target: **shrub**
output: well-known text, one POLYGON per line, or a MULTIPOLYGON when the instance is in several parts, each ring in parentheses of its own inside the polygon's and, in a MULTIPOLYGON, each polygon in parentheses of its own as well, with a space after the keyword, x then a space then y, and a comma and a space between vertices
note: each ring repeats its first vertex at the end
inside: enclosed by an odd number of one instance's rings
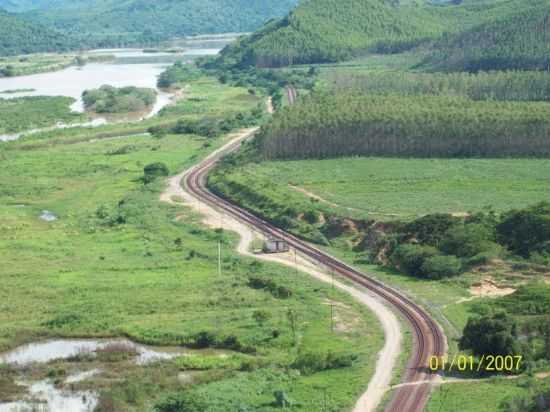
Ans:
POLYGON ((352 366, 353 362, 357 360, 357 355, 352 353, 337 353, 329 351, 328 352, 309 351, 300 353, 294 362, 291 366, 304 374, 311 374, 325 370, 348 367, 352 366))
POLYGON ((440 279, 454 276, 459 275, 461 271, 462 265, 460 260, 454 256, 442 256, 434 256, 425 260, 421 268, 421 270, 427 278, 434 279, 440 279))
POLYGON ((450 228, 459 224, 460 220, 448 214, 432 214, 421 217, 410 223, 405 227, 405 231, 413 236, 421 243, 437 247, 445 235, 445 234, 450 228))
POLYGON ((454 255, 465 258, 474 256, 484 252, 494 250, 499 247, 491 240, 492 236, 490 231, 486 226, 478 224, 468 224, 457 226, 450 229, 446 232, 445 236, 440 245, 440 249, 444 252, 450 255, 454 255))
POLYGON ((532 252, 536 251, 546 242, 550 241, 550 203, 544 202, 527 209, 512 211, 504 215, 500 224, 496 227, 499 242, 505 245, 515 253, 527 258, 532 252))
POLYGON ((254 289, 262 289, 267 291, 277 298, 285 299, 292 296, 292 290, 286 287, 277 285, 274 281, 270 279, 266 279, 259 277, 250 277, 248 282, 248 286, 254 289))
POLYGON ((163 163, 158 162, 154 163, 148 165, 144 167, 144 175, 143 179, 145 183, 149 183, 153 181, 157 178, 169 175, 169 170, 167 166, 163 163))
POLYGON ((275 402, 275 406, 279 408, 284 408, 292 406, 292 403, 288 396, 284 391, 279 390, 274 392, 275 402))
POLYGON ((154 408, 154 412, 204 412, 207 408, 207 401, 201 397, 187 392, 180 392, 178 393, 174 393, 167 396, 156 404, 154 408))
POLYGON ((264 310, 255 310, 252 316, 257 323, 261 325, 263 325, 266 321, 270 319, 271 315, 268 311, 264 310))
POLYGON ((469 319, 459 343, 460 349, 469 349, 476 355, 514 355, 518 354, 519 345, 517 339, 517 326, 514 320, 504 313, 500 313, 495 315, 469 319))
POLYGON ((488 263, 497 256, 497 254, 492 252, 482 252, 468 259, 466 262, 467 265, 472 267, 489 264, 488 263))
POLYGON ((434 247, 428 246, 423 246, 415 244, 404 244, 397 246, 391 256, 391 260, 394 265, 401 270, 410 275, 420 277, 424 276, 424 272, 422 271, 422 267, 425 261, 430 258, 438 255, 438 251, 434 247))
POLYGON ((207 331, 200 331, 194 338, 195 346, 198 348, 206 348, 210 347, 215 346, 216 342, 216 335, 211 332, 207 331))

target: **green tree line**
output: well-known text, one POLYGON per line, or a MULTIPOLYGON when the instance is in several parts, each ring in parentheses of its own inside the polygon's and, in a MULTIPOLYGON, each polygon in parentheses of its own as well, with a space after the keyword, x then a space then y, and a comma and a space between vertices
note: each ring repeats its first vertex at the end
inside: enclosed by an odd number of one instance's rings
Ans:
POLYGON ((394 93, 407 96, 422 95, 447 95, 460 96, 475 100, 524 101, 550 101, 550 73, 541 71, 498 71, 471 73, 437 73, 399 72, 371 72, 363 74, 354 74, 350 75, 335 71, 330 78, 331 86, 337 90, 354 90, 373 94, 394 93))
POLYGON ((276 114, 270 123, 264 127, 257 143, 261 153, 265 158, 286 159, 323 158, 360 155, 373 156, 452 157, 521 157, 530 156, 542 157, 550 155, 550 104, 543 102, 530 103, 518 102, 475 101, 460 97, 432 96, 366 95, 350 92, 320 93, 304 97, 290 109, 285 109, 276 114))

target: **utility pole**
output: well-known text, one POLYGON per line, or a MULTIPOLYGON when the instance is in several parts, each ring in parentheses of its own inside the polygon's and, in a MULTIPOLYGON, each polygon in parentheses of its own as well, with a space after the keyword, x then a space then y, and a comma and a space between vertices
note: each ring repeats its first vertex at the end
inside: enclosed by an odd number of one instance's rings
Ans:
POLYGON ((222 268, 221 251, 221 240, 222 239, 218 240, 218 274, 220 278, 222 275, 222 268))
POLYGON ((334 332, 334 305, 332 301, 331 300, 330 306, 331 310, 330 314, 331 320, 331 332, 334 332))
POLYGON ((294 256, 295 270, 296 276, 298 273, 297 256, 297 252, 295 247, 294 249, 294 256))

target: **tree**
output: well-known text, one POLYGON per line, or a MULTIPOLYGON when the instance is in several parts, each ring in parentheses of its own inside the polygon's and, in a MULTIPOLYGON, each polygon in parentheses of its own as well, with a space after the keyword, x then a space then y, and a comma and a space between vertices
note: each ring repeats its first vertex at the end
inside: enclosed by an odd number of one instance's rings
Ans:
POLYGON ((529 257, 531 253, 542 247, 546 241, 550 241, 550 203, 544 202, 523 210, 516 210, 505 214, 501 222, 497 227, 498 240, 514 252, 524 257, 529 257))
POLYGON ((440 248, 445 253, 462 257, 471 257, 487 251, 494 250, 496 246, 494 242, 491 241, 492 234, 486 226, 478 224, 467 224, 454 227, 447 231, 443 240, 441 241, 440 248))
POLYGON ((515 321, 504 312, 490 316, 486 316, 479 318, 470 318, 468 321, 459 344, 460 349, 470 349, 476 356, 491 355, 517 355, 519 351, 519 346, 517 338, 517 325, 515 321))
POLYGON ((169 176, 169 170, 167 166, 163 163, 158 162, 154 163, 148 165, 144 167, 144 175, 143 179, 145 183, 150 183, 159 177, 169 176))
POLYGON ((458 275, 461 271, 462 265, 460 260, 454 256, 435 256, 425 260, 421 268, 421 270, 427 278, 434 279, 439 279, 446 278, 458 275))
POLYGON ((433 247, 414 244, 402 244, 397 247, 391 256, 391 260, 396 267, 410 275, 420 277, 424 277, 426 273, 422 270, 425 261, 428 259, 438 255, 440 253, 433 247))
POLYGON ((418 240, 421 244, 426 244, 437 247, 443 238, 446 232, 452 227, 458 224, 461 221, 449 214, 430 214, 415 220, 406 226, 405 230, 418 240))

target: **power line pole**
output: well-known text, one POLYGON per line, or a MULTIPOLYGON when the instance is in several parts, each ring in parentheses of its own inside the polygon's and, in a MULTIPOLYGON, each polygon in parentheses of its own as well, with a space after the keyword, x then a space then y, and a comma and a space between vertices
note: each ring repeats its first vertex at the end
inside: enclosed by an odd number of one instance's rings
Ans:
POLYGON ((295 247, 294 249, 294 256, 295 272, 297 276, 298 273, 297 256, 297 252, 295 247))
POLYGON ((334 332, 335 328, 334 308, 334 304, 332 302, 331 307, 331 332, 335 333, 334 332))
POLYGON ((220 278, 222 275, 222 268, 221 251, 221 240, 222 239, 218 240, 218 274, 220 278))

